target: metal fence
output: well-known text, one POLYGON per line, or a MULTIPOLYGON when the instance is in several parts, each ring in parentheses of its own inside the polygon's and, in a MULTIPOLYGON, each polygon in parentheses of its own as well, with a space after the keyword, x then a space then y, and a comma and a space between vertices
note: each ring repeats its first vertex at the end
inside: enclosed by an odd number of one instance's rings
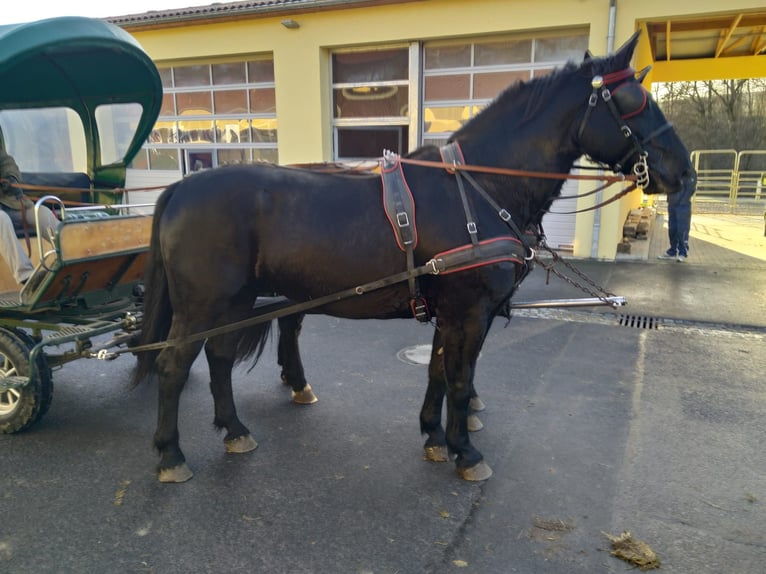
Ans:
POLYGON ((695 212, 724 213, 740 213, 745 214, 756 213, 763 214, 766 209, 766 150, 749 150, 739 151, 728 149, 696 150, 691 153, 691 158, 698 175, 697 189, 693 200, 695 212))

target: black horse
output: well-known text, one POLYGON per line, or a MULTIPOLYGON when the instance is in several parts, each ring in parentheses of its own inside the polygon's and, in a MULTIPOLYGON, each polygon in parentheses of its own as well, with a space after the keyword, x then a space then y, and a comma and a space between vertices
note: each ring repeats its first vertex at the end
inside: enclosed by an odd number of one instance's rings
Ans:
MULTIPOLYGON (((444 459, 447 447, 462 478, 482 481, 492 473, 468 436, 467 419, 477 357, 494 317, 506 311, 511 297, 528 270, 529 230, 537 230, 543 215, 560 192, 563 180, 539 174, 565 175, 583 154, 613 170, 636 178, 646 193, 675 193, 694 183, 688 152, 628 65, 637 41, 636 35, 613 55, 569 64, 552 74, 510 87, 455 134, 446 148, 424 147, 403 158, 400 166, 418 213, 397 210, 392 222, 380 204, 384 185, 378 175, 346 175, 270 165, 230 166, 198 173, 167 188, 157 202, 145 278, 146 291, 142 345, 168 341, 163 348, 139 353, 134 383, 154 372, 159 373, 159 412, 154 444, 160 454, 159 479, 177 483, 192 477, 180 447, 177 424, 180 395, 192 364, 203 347, 209 364, 216 427, 226 429, 225 444, 229 452, 246 452, 258 446, 236 414, 231 381, 232 366, 239 360, 258 360, 272 323, 247 324, 258 296, 276 293, 305 306, 295 309, 347 318, 408 318, 426 304, 435 323, 428 387, 419 420, 430 459, 444 459), (410 226, 411 236, 402 249, 391 228, 410 226), (441 406, 447 394, 446 431, 441 422, 441 406), (468 173, 452 163, 464 159, 468 173)), ((294 390, 305 382, 302 372, 293 379, 294 390)))

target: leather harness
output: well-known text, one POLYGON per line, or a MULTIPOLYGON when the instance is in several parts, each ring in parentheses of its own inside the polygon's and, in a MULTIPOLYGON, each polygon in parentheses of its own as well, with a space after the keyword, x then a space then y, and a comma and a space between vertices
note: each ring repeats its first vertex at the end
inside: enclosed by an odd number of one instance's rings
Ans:
MULTIPOLYGON (((436 254, 424 267, 429 274, 446 274, 503 262, 510 262, 522 266, 522 272, 516 283, 517 286, 531 269, 536 246, 542 234, 540 229, 530 230, 526 233, 522 232, 513 220, 509 212, 499 206, 489 194, 467 172, 451 167, 465 164, 458 142, 451 142, 439 149, 446 171, 456 177, 461 200, 466 219, 466 227, 471 243, 436 254), (470 184, 508 226, 512 235, 479 240, 477 222, 465 189, 464 178, 470 184)), ((396 154, 386 150, 380 162, 384 210, 393 230, 397 246, 406 253, 407 270, 406 274, 410 293, 410 304, 413 315, 418 321, 429 322, 431 317, 427 302, 420 292, 417 282, 418 272, 414 264, 414 251, 417 246, 417 232, 414 201, 402 170, 400 157, 396 154)))

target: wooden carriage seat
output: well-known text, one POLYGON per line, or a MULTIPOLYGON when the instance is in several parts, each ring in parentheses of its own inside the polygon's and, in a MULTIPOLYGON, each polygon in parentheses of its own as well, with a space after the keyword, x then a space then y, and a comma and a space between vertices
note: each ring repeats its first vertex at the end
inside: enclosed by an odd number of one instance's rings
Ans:
POLYGON ((142 277, 150 239, 152 215, 117 215, 84 219, 66 218, 60 225, 55 240, 56 254, 46 259, 49 272, 39 269, 22 292, 22 300, 31 307, 48 307, 52 305, 68 305, 93 306, 129 295, 142 277))

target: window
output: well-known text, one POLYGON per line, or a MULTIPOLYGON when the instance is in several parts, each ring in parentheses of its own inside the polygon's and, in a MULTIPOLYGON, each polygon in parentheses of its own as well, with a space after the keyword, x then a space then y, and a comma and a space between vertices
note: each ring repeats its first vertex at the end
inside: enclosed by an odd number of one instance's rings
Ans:
POLYGON ((276 163, 278 159, 278 142, 273 61, 270 57, 244 61, 159 68, 164 92, 160 115, 142 153, 134 161, 131 167, 137 169, 169 169, 190 172, 201 163, 205 167, 235 163, 246 163, 262 160, 276 163))
POLYGON ((442 145, 450 135, 476 114, 502 91, 515 82, 528 80, 551 72, 554 67, 561 66, 571 59, 581 59, 588 46, 588 35, 586 31, 578 31, 563 35, 555 35, 548 37, 516 37, 481 39, 465 42, 428 42, 423 47, 423 101, 422 136, 423 144, 442 145))
POLYGON ((409 148, 410 54, 408 47, 350 52, 340 52, 332 54, 332 89, 334 148, 334 158, 341 160, 377 158, 387 149, 400 154, 406 153, 409 148))

